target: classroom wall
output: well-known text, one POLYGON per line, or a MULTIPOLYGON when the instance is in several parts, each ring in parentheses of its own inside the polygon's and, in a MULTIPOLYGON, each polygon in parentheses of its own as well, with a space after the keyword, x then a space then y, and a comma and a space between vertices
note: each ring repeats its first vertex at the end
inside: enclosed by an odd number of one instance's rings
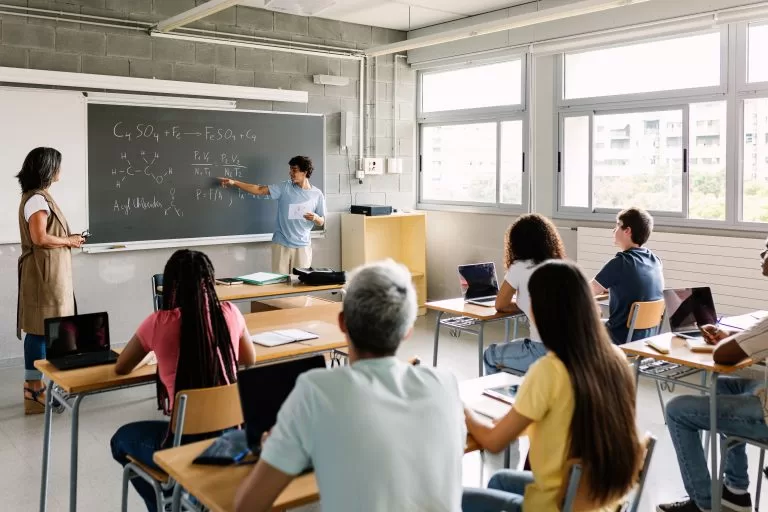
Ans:
MULTIPOLYGON (((4 66, 288 89, 308 91, 308 105, 246 100, 238 101, 238 108, 327 114, 326 190, 328 211, 326 238, 314 240, 314 264, 340 267, 340 212, 347 210, 351 202, 386 203, 402 208, 413 207, 415 195, 413 168, 415 74, 399 59, 397 92, 393 84, 394 58, 378 58, 377 82, 366 110, 371 116, 371 137, 365 144, 371 155, 388 156, 392 154, 392 124, 397 122, 399 155, 404 157, 404 175, 369 176, 362 185, 351 179, 348 169, 354 171, 358 148, 357 137, 350 142, 350 161, 339 145, 340 111, 351 112, 357 127, 359 63, 352 61, 152 38, 143 33, 121 29, 0 15, 0 66, 4 66), (346 87, 314 85, 312 74, 342 75, 352 79, 346 87)), ((80 312, 109 311, 113 343, 126 342, 142 319, 152 311, 150 275, 161 272, 173 249, 164 249, 91 255, 73 252, 75 290, 80 312)), ((404 32, 327 20, 302 17, 239 6, 220 12, 191 27, 355 48, 397 41, 406 37, 404 32)), ((84 14, 155 22, 195 6, 195 0, 78 0, 41 1, 29 0, 29 6, 84 14)), ((6 291, 0 299, 0 366, 19 364, 23 355, 22 344, 15 339, 15 324, 18 245, 0 245, 0 288, 6 291)), ((211 257, 219 275, 236 275, 270 267, 269 243, 199 247, 211 257)), ((24 0, 0 0, 0 4, 28 5, 24 0)), ((16 218, 3 221, 16 223, 16 218)))

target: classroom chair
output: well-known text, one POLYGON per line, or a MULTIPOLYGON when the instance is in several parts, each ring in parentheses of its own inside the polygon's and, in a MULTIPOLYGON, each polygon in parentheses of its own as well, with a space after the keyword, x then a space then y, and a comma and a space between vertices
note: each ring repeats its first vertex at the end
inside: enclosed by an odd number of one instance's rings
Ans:
POLYGON ((720 451, 720 462, 718 476, 718 480, 722 486, 724 481, 725 464, 728 451, 738 444, 743 443, 754 446, 760 449, 760 455, 757 476, 757 481, 755 497, 754 510, 759 512, 760 496, 762 485, 762 474, 765 470, 768 477, 768 468, 764 469, 765 454, 765 450, 768 449, 768 444, 756 440, 735 436, 723 436, 721 440, 720 451))
MULTIPOLYGON (((237 384, 182 391, 177 393, 171 427, 173 434, 172 447, 180 447, 183 435, 195 435, 213 433, 241 426, 244 422, 241 409, 237 384)), ((164 510, 165 505, 171 502, 171 497, 166 498, 165 493, 173 489, 176 483, 168 474, 147 466, 129 456, 129 463, 124 466, 122 488, 122 512, 127 512, 127 497, 129 480, 136 477, 142 478, 153 486, 159 510, 164 510)))
MULTIPOLYGON (((603 504, 592 503, 587 494, 587 481, 581 481, 582 467, 578 460, 571 460, 566 463, 565 473, 570 476, 564 480, 560 493, 563 505, 560 512, 577 512, 600 509, 603 504)), ((618 509, 627 512, 637 512, 642 495, 650 463, 656 442, 656 438, 648 433, 644 441, 645 449, 645 456, 638 477, 637 483, 627 495, 627 502, 618 509)))
MULTIPOLYGON (((634 302, 631 306, 627 321, 628 332, 626 343, 633 341, 634 330, 655 329, 654 335, 660 334, 664 323, 665 307, 665 303, 663 299, 646 302, 634 302)), ((663 399, 661 385, 659 381, 655 381, 658 396, 663 415, 666 425, 666 416, 664 400, 663 399)))
POLYGON ((159 311, 162 307, 163 293, 162 295, 163 279, 163 274, 156 274, 151 277, 152 285, 152 289, 153 305, 154 311, 159 311))

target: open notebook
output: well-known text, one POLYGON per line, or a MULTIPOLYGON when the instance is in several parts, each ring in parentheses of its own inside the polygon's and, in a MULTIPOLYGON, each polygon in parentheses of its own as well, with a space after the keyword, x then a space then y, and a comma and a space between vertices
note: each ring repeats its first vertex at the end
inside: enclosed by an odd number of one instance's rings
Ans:
POLYGON ((272 347, 295 342, 319 338, 319 336, 313 333, 299 329, 285 329, 265 332, 252 335, 251 340, 252 342, 263 346, 272 347))

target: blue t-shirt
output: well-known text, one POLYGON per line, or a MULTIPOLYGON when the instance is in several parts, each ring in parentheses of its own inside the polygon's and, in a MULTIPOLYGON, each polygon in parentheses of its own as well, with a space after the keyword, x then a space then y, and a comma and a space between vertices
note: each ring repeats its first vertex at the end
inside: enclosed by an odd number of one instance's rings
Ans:
POLYGON ((269 198, 278 200, 278 211, 275 231, 271 242, 290 248, 306 247, 310 245, 310 234, 315 223, 303 218, 304 213, 311 212, 325 218, 325 199, 322 192, 317 187, 313 186, 309 189, 303 189, 289 180, 277 184, 269 185, 269 198))
MULTIPOLYGON (((647 248, 639 247, 617 253, 613 259, 607 262, 594 279, 598 283, 610 292, 609 309, 609 319, 606 325, 609 330, 614 343, 618 345, 626 343, 628 334, 627 321, 632 303, 638 302, 661 300, 663 296, 664 281, 662 271, 662 264, 659 258, 647 248)), ((642 339, 651 335, 653 331, 647 330, 635 330, 633 334, 633 340, 642 339)))

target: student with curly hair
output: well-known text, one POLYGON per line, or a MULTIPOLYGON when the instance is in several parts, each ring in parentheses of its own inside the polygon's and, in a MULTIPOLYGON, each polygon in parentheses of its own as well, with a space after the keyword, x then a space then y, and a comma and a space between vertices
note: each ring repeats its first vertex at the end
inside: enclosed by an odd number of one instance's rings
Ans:
POLYGON ((552 259, 564 259, 566 255, 563 243, 555 226, 550 220, 540 214, 528 214, 520 217, 510 226, 506 234, 505 265, 507 272, 496 300, 496 310, 503 312, 513 312, 519 308, 529 319, 530 331, 527 338, 490 345, 484 352, 484 359, 486 374, 498 373, 500 367, 508 367, 524 374, 530 365, 546 353, 534 321, 531 315, 530 296, 528 290, 528 281, 535 268, 542 262, 552 259))
POLYGON ((234 186, 248 193, 278 200, 278 210, 276 226, 272 241, 272 272, 289 274, 293 267, 305 268, 312 265, 311 231, 315 226, 319 227, 325 225, 325 199, 321 190, 310 184, 309 180, 314 169, 312 160, 305 156, 297 156, 290 159, 290 180, 271 185, 261 185, 251 184, 226 178, 218 178, 222 187, 234 186), (293 218, 295 212, 301 213, 301 218, 293 218))

